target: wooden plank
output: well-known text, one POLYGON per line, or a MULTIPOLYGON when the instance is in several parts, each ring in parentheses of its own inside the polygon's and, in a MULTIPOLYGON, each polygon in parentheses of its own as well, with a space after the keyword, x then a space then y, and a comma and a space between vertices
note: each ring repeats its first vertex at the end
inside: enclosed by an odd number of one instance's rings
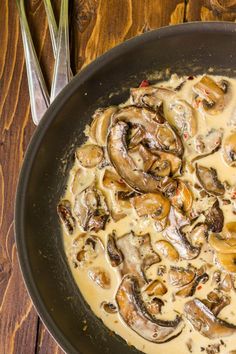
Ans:
POLYGON ((125 40, 149 30, 170 24, 183 22, 184 10, 184 0, 166 0, 164 1, 156 0, 78 0, 74 2, 73 12, 72 33, 74 46, 73 51, 73 65, 76 72, 86 65, 104 52, 125 40))
POLYGON ((62 354, 65 352, 57 345, 55 345, 55 341, 53 338, 46 329, 42 322, 40 322, 38 334, 37 347, 35 353, 40 354, 62 354))
POLYGON ((187 21, 213 21, 217 20, 222 21, 236 21, 236 0, 197 0, 199 1, 193 0, 189 0, 187 7, 186 13, 186 17, 187 21))
MULTIPOLYGON (((24 285, 17 260, 13 223, 14 213, 14 201, 18 176, 24 154, 30 138, 35 128, 32 122, 30 112, 28 90, 22 43, 17 13, 16 2, 11 0, 0 1, 0 27, 1 39, 0 62, 0 179, 0 319, 0 354, 35 354, 38 318, 24 285)), ((47 82, 51 78, 52 58, 48 29, 47 29, 42 1, 27 1, 27 9, 29 13, 29 21, 32 27, 34 23, 34 38, 37 50, 43 64, 47 62, 49 66, 46 71, 47 82)))

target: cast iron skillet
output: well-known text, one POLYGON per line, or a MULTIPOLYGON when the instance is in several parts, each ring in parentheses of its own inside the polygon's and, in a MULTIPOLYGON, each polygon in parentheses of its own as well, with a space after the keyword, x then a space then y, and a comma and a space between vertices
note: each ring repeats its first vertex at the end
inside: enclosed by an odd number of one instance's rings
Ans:
POLYGON ((192 23, 163 28, 143 34, 116 47, 92 63, 73 79, 49 108, 34 135, 27 151, 21 173, 17 193, 15 215, 15 232, 20 264, 29 293, 40 316, 53 336, 67 353, 100 354, 108 353, 117 354, 139 353, 136 349, 127 346, 121 338, 115 335, 111 336, 109 330, 91 312, 75 284, 68 268, 63 248, 59 222, 56 212, 56 206, 63 192, 75 147, 83 142, 85 125, 90 122, 92 113, 97 107, 117 104, 128 96, 128 87, 135 87, 150 74, 170 67, 172 73, 185 74, 202 73, 213 67, 215 73, 224 73, 233 76, 236 68, 236 23, 192 23), (83 332, 84 320, 87 320, 87 330, 83 332))

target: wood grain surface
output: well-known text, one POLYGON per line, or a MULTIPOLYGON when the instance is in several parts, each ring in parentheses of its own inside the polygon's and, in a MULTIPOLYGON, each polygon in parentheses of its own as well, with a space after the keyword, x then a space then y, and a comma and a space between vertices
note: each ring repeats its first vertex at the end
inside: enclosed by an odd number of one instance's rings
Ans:
MULTIPOLYGON (((0 354, 59 354, 63 353, 40 321, 25 288, 19 267, 14 237, 14 201, 18 176, 27 146, 35 128, 32 122, 30 110, 26 71, 19 22, 15 0, 0 0, 0 36, 1 40, 0 55, 0 354)), ((196 20, 236 20, 236 0, 104 0, 75 0, 70 2, 70 36, 72 69, 75 73, 104 52, 123 41, 138 34, 166 25, 196 20)), ((44 7, 42 0, 26 0, 27 15, 36 49, 49 88, 51 83, 54 61, 44 7)), ((53 6, 58 20, 60 0, 53 0, 53 6)))

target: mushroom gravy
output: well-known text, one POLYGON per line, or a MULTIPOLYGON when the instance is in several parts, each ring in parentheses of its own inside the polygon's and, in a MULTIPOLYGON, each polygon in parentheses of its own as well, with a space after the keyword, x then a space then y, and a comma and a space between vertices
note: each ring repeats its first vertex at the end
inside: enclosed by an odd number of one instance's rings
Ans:
POLYGON ((104 323, 107 327, 122 337, 127 343, 146 353, 175 353, 177 346, 180 353, 233 353, 236 348, 236 79, 207 75, 192 77, 179 77, 173 74, 169 81, 151 85, 146 80, 137 88, 131 89, 129 100, 120 106, 96 110, 90 127, 86 128, 87 142, 76 150, 75 162, 69 176, 66 191, 58 206, 58 213, 62 222, 64 245, 71 271, 80 290, 92 310, 104 323))

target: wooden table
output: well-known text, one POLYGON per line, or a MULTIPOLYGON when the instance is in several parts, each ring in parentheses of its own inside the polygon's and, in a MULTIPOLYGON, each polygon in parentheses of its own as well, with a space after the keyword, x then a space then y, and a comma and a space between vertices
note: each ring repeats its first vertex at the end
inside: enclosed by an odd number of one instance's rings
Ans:
MULTIPOLYGON (((0 354, 48 354, 63 353, 45 328, 38 316, 26 291, 18 264, 16 247, 14 239, 14 201, 19 171, 21 166, 28 143, 35 129, 31 119, 27 81, 19 22, 15 0, 0 0, 0 36, 1 40, 0 49, 0 354)), ((108 0, 75 0, 70 2, 70 31, 72 67, 74 74, 94 59, 112 47, 127 39, 143 32, 163 26, 189 21, 202 20, 236 20, 236 0, 108 0)), ((35 44, 48 86, 50 87, 54 62, 48 28, 42 0, 27 0, 27 13, 35 44)), ((53 4, 58 18, 59 0, 54 0, 53 4)))

